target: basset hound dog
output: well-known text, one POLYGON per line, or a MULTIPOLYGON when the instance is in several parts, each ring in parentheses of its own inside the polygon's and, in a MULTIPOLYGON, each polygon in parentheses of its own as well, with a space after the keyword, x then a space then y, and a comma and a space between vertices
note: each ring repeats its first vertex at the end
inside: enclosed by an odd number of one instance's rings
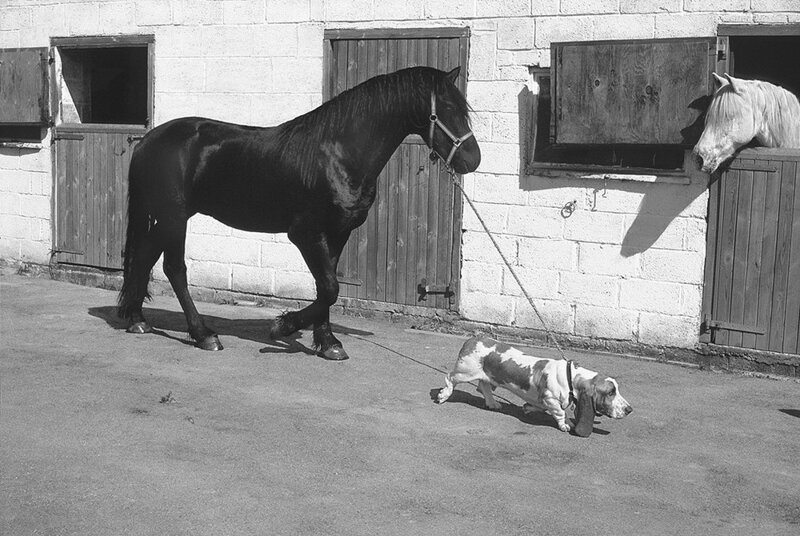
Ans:
POLYGON ((443 404, 451 395, 456 384, 478 380, 478 390, 483 394, 487 408, 496 410, 502 406, 492 397, 495 387, 500 386, 514 393, 527 403, 522 408, 527 412, 543 410, 555 418, 560 431, 568 432, 572 429, 566 421, 566 408, 575 403, 576 436, 587 437, 591 434, 595 415, 603 415, 617 419, 622 418, 632 412, 630 404, 621 396, 617 380, 579 366, 572 361, 534 357, 511 346, 483 336, 477 336, 466 341, 460 352, 454 368, 445 378, 445 387, 438 393, 437 402, 443 404))

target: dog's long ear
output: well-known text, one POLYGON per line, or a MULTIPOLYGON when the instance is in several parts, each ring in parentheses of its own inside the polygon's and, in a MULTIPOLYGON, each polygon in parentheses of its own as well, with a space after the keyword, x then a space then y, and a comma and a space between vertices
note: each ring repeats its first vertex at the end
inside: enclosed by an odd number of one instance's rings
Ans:
POLYGON ((582 389, 579 394, 578 401, 575 413, 576 423, 574 431, 577 436, 584 437, 589 437, 593 430, 595 411, 594 397, 586 389, 582 389))

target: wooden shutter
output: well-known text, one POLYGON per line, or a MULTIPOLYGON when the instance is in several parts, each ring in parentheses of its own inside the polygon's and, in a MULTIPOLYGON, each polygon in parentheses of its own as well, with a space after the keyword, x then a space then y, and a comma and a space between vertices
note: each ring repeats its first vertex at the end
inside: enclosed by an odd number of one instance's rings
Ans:
POLYGON ((553 43, 553 78, 555 82, 555 96, 553 100, 556 142, 568 144, 682 144, 681 129, 693 123, 699 112, 687 106, 696 99, 712 92, 711 74, 715 67, 716 40, 710 38, 600 42, 553 43))
POLYGON ((0 123, 9 124, 47 124, 49 115, 48 110, 47 60, 48 56, 47 48, 0 49, 0 123))

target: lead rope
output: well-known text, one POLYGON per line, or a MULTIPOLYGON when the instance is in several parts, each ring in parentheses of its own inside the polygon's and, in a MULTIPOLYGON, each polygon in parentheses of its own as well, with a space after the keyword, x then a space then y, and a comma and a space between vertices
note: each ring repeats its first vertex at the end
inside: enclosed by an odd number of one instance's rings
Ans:
POLYGON ((527 291, 523 284, 499 246, 496 240, 476 208, 474 204, 461 185, 453 169, 448 165, 446 169, 453 183, 459 190, 469 205, 511 274, 519 286, 528 301, 543 327, 546 333, 558 351, 562 359, 567 360, 563 350, 534 303, 532 298, 527 291))

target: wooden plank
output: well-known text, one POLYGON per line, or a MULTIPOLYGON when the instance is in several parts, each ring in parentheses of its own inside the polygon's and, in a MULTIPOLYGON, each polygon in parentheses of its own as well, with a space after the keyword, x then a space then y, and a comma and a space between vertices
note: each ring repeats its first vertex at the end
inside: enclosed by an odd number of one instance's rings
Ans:
POLYGON ((762 276, 759 284, 758 325, 767 329, 767 334, 756 336, 756 349, 763 350, 769 350, 770 333, 772 328, 772 299, 775 265, 777 231, 778 225, 778 215, 780 203, 780 179, 775 173, 756 172, 756 177, 762 173, 767 185, 765 197, 764 226, 764 237, 762 243, 761 264, 762 276))
MULTIPOLYGON (((759 292, 759 280, 764 276, 761 265, 761 255, 764 233, 764 216, 767 178, 763 174, 759 176, 753 174, 753 181, 752 196, 749 223, 749 240, 747 258, 747 268, 745 285, 745 306, 742 324, 756 327, 759 323, 758 314, 759 292)), ((755 349, 756 345, 756 336, 751 333, 742 333, 742 347, 755 349)))
MULTIPOLYGON (((721 209, 720 211, 722 177, 709 184, 709 203, 706 242, 706 255, 702 296, 702 319, 708 319, 713 318, 716 283, 716 271, 719 227, 721 222, 721 209)), ((707 328, 700 336, 700 342, 707 343, 712 342, 713 333, 707 328)))
MULTIPOLYGON (((748 247, 751 239, 750 231, 751 206, 753 186, 753 171, 741 170, 739 174, 736 211, 734 230, 734 253, 732 265, 732 279, 729 321, 736 324, 744 324, 745 300, 747 273, 748 247)), ((742 333, 737 331, 730 331, 728 337, 728 344, 737 347, 742 345, 742 333)))
POLYGON ((410 152, 410 168, 408 189, 407 248, 405 275, 405 304, 416 304, 416 271, 418 252, 418 243, 417 239, 419 222, 418 209, 420 172, 418 168, 422 165, 419 158, 419 152, 415 146, 409 146, 410 152))
POLYGON ((800 288, 797 287, 800 283, 800 166, 794 165, 794 195, 792 217, 791 235, 790 258, 788 277, 789 291, 787 298, 785 326, 783 344, 783 353, 800 354, 800 288))
POLYGON ((398 179, 397 238, 397 246, 396 261, 397 271, 395 285, 395 303, 406 304, 407 275, 408 271, 407 266, 408 252, 409 200, 410 192, 409 180, 412 168, 410 145, 403 143, 400 148, 401 152, 400 166, 398 170, 398 179))
POLYGON ((783 162, 781 166, 780 181, 781 185, 776 244, 775 266, 773 287, 769 350, 777 352, 783 351, 783 343, 788 295, 791 291, 789 278, 791 237, 793 206, 795 191, 795 168, 793 162, 783 162))
POLYGON ((382 38, 387 39, 421 39, 441 37, 467 37, 471 34, 469 27, 437 27, 433 28, 398 28, 376 29, 326 29, 324 35, 324 39, 345 39, 349 40, 370 39, 382 38))
MULTIPOLYGON (((730 321, 730 315, 732 284, 733 261, 735 250, 735 235, 738 177, 739 173, 735 171, 728 171, 720 178, 722 182, 722 218, 720 228, 720 240, 718 244, 718 257, 715 288, 715 302, 712 315, 714 320, 730 321)), ((715 333, 714 342, 718 344, 727 345, 729 340, 729 333, 723 330, 715 333)))
POLYGON ((11 124, 46 124, 48 117, 48 102, 49 90, 47 82, 47 48, 33 48, 0 49, 0 104, 0 123, 11 124))
MULTIPOLYGON (((365 288, 366 294, 364 298, 375 301, 377 292, 377 272, 379 271, 377 255, 377 243, 379 239, 379 206, 381 202, 377 199, 380 195, 380 184, 383 178, 381 173, 377 179, 376 190, 376 200, 369 212, 367 220, 362 227, 365 229, 365 244, 360 244, 360 264, 364 269, 366 284, 365 288)), ((366 80, 378 75, 378 66, 377 55, 378 43, 375 39, 365 41, 366 56, 363 62, 359 57, 359 71, 364 71, 366 80)))

